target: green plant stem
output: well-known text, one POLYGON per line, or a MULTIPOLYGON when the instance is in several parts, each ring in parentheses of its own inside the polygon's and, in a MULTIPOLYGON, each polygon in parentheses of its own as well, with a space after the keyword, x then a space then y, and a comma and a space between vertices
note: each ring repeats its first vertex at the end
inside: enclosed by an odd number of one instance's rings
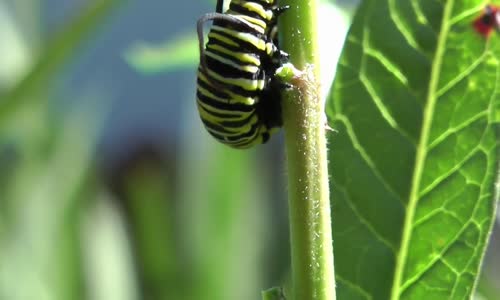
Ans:
POLYGON ((305 71, 305 75, 296 79, 293 83, 295 87, 292 91, 286 92, 282 99, 289 182, 289 197, 293 291, 293 300, 331 300, 336 298, 335 290, 332 239, 329 193, 326 140, 325 132, 326 128, 324 106, 320 96, 318 51, 317 42, 317 0, 288 0, 280 2, 280 5, 289 5, 290 9, 280 17, 281 44, 284 50, 290 54, 291 61, 295 67, 305 71))

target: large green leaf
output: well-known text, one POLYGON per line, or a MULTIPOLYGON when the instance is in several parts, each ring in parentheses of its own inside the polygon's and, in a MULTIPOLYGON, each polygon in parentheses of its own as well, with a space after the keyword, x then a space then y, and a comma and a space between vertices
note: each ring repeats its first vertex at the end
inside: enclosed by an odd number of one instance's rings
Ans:
POLYGON ((386 0, 366 0, 360 7, 348 36, 338 68, 336 81, 327 104, 330 125, 337 131, 329 135, 335 262, 339 299, 469 299, 473 291, 494 217, 494 208, 498 195, 495 185, 499 165, 500 65, 500 36, 495 32, 487 39, 473 30, 472 23, 482 12, 487 3, 477 0, 418 0, 408 1, 386 0))

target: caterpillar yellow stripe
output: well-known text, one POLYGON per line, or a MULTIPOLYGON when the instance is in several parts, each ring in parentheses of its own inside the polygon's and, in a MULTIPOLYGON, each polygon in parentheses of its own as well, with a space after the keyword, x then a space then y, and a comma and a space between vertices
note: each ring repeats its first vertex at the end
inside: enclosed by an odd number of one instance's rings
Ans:
POLYGON ((275 76, 275 72, 288 59, 288 55, 279 49, 275 35, 278 16, 289 7, 278 7, 276 0, 231 0, 228 11, 222 12, 222 0, 218 0, 216 12, 206 14, 199 19, 197 26, 200 43, 200 63, 198 71, 196 100, 200 118, 206 129, 216 140, 234 148, 248 148, 268 141, 271 134, 277 131, 282 125, 280 96, 283 85, 275 76), (204 44, 203 24, 209 21, 213 21, 208 37, 208 43, 204 44))

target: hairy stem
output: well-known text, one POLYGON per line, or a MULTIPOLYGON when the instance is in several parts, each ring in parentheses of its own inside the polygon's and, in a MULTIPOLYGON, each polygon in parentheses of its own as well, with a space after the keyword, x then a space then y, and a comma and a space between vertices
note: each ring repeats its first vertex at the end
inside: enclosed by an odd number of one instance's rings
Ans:
POLYGON ((283 111, 289 181, 289 196, 293 291, 293 300, 335 300, 335 290, 332 241, 325 127, 324 106, 320 96, 319 73, 319 62, 317 42, 317 0, 282 0, 280 5, 289 5, 290 9, 280 17, 281 44, 283 49, 290 54, 291 62, 296 67, 304 71, 303 75, 297 77, 292 81, 294 88, 283 95, 283 111))

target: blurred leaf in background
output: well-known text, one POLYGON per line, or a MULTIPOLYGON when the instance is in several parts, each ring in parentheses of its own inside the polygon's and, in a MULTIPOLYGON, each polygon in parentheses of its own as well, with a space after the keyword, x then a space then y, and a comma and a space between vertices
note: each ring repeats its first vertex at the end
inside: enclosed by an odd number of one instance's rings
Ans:
POLYGON ((192 67, 198 64, 199 51, 198 48, 198 37, 192 32, 189 34, 184 34, 169 41, 168 41, 163 45, 153 45, 143 42, 138 42, 130 47, 125 53, 124 57, 131 66, 141 72, 145 73, 170 72, 180 68, 192 67))
MULTIPOLYGON (((8 61, 2 64, 3 84, 0 93, 0 156, 0 161, 9 163, 8 176, 1 176, 2 182, 1 200, 2 213, 0 243, 0 299, 84 299, 84 285, 82 278, 79 243, 79 213, 78 196, 92 169, 94 153, 107 102, 93 96, 87 99, 79 96, 81 103, 64 116, 57 116, 50 112, 47 101, 57 73, 68 60, 87 35, 98 25, 117 1, 93 1, 72 20, 67 22, 68 27, 53 38, 38 45, 37 41, 26 38, 23 34, 34 31, 21 28, 21 11, 33 13, 32 20, 39 20, 36 9, 23 11, 23 7, 37 8, 34 2, 26 6, 14 1, 0 2, 0 14, 7 17, 1 19, 5 24, 0 29, 9 31, 3 37, 9 37, 9 43, 2 43, 2 53, 13 53, 1 57, 8 61)), ((33 25, 38 22, 25 22, 33 25)))

